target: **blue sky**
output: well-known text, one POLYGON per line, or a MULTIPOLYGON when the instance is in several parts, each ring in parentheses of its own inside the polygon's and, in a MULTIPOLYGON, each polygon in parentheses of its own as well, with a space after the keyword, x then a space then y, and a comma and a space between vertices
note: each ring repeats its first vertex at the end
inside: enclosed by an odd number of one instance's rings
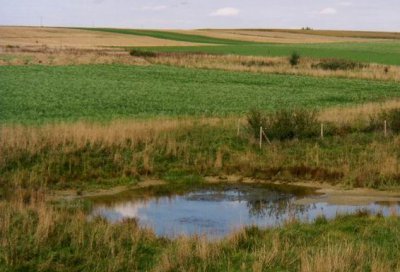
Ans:
POLYGON ((45 26, 78 26, 146 28, 172 28, 181 29, 204 28, 298 28, 308 26, 318 29, 380 30, 393 31, 400 31, 400 0, 254 0, 164 0, 66 0, 0 0, 0 25, 40 25, 42 21, 45 26))

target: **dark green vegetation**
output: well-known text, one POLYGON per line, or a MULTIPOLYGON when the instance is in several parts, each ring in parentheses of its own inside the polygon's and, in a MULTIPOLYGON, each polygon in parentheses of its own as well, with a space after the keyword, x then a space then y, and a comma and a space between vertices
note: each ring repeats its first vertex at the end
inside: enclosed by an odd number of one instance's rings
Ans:
POLYGON ((382 123, 386 121, 387 127, 389 127, 392 131, 396 133, 400 133, 400 110, 398 109, 393 109, 388 111, 384 111, 378 114, 370 116, 370 122, 369 129, 372 130, 377 129, 382 126, 382 123))
POLYGON ((281 228, 262 230, 255 228, 249 228, 220 241, 209 241, 197 237, 172 240, 157 237, 150 231, 139 229, 135 220, 129 220, 116 224, 111 224, 99 218, 88 221, 84 215, 85 205, 81 202, 65 205, 45 206, 39 199, 30 197, 0 205, 0 271, 226 271, 227 267, 231 271, 396 271, 400 265, 400 220, 396 218, 371 217, 362 213, 356 216, 342 216, 330 222, 321 217, 313 224, 302 224, 294 222, 281 228))
POLYGON ((272 139, 277 139, 281 140, 297 138, 299 139, 304 138, 310 138, 318 135, 318 128, 320 124, 318 120, 317 112, 300 109, 290 110, 284 109, 274 113, 266 114, 256 110, 252 110, 247 116, 247 120, 251 131, 255 138, 259 138, 260 127, 264 128, 268 133, 268 137, 272 139))
POLYGON ((312 65, 312 68, 319 69, 336 71, 337 70, 349 70, 360 69, 364 68, 368 66, 368 64, 364 64, 352 61, 347 60, 329 59, 322 59, 320 63, 312 65))
POLYGON ((300 56, 301 55, 297 54, 297 52, 293 52, 289 60, 290 64, 293 66, 295 66, 299 64, 300 60, 300 56))
POLYGON ((221 116, 246 113, 250 108, 259 108, 267 111, 289 107, 297 107, 320 108, 338 105, 351 105, 372 101, 379 101, 400 96, 399 83, 329 78, 317 78, 302 76, 274 75, 179 68, 159 66, 90 65, 57 67, 41 66, 0 66, 0 123, 40 123, 60 121, 71 121, 83 119, 92 120, 109 120, 117 118, 196 115, 201 116, 221 116))

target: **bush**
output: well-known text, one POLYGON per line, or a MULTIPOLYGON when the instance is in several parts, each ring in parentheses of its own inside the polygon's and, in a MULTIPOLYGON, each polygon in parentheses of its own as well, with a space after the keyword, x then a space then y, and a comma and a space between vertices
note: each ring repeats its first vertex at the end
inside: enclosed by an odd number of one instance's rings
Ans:
POLYGON ((299 64, 300 60, 300 56, 297 52, 293 52, 289 60, 290 64, 293 66, 295 66, 299 64))
POLYGON ((368 65, 357 62, 347 60, 331 59, 326 59, 321 61, 321 62, 317 64, 312 64, 312 68, 318 69, 329 70, 337 71, 335 70, 348 70, 361 69, 367 67, 367 66, 368 65))
POLYGON ((297 138, 305 138, 314 137, 319 134, 319 124, 317 118, 317 113, 313 111, 298 109, 292 110, 281 110, 269 115, 264 115, 259 111, 251 111, 247 118, 250 130, 251 130, 253 135, 257 138, 259 137, 259 131, 260 127, 263 127, 269 137, 281 140, 297 138))
POLYGON ((140 57, 156 57, 157 55, 157 53, 149 51, 144 51, 136 49, 132 49, 132 51, 131 49, 129 53, 131 56, 140 57))
POLYGON ((264 114, 260 111, 254 109, 250 111, 247 116, 247 122, 250 130, 254 137, 257 138, 259 137, 259 133, 260 127, 265 127, 266 121, 264 114))
POLYGON ((384 126, 384 122, 386 119, 387 123, 387 129, 392 131, 394 133, 400 133, 400 109, 393 109, 388 111, 384 111, 376 115, 371 115, 369 119, 369 123, 367 129, 367 131, 373 131, 378 130, 382 131, 384 126))

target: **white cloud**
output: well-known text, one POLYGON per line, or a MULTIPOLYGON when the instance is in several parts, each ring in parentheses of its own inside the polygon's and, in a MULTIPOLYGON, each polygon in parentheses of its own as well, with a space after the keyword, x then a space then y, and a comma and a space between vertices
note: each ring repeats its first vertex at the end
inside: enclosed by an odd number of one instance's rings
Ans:
POLYGON ((328 8, 322 9, 319 13, 323 15, 333 15, 337 13, 337 10, 333 8, 329 7, 328 8))
POLYGON ((163 5, 158 5, 154 6, 146 6, 142 7, 142 10, 153 11, 158 11, 163 10, 167 8, 167 6, 163 5))
POLYGON ((342 6, 349 7, 347 6, 352 6, 353 3, 351 2, 340 2, 339 5, 342 6))
POLYGON ((228 7, 224 7, 226 8, 223 8, 216 10, 209 15, 213 16, 235 16, 239 14, 240 10, 236 8, 228 7))

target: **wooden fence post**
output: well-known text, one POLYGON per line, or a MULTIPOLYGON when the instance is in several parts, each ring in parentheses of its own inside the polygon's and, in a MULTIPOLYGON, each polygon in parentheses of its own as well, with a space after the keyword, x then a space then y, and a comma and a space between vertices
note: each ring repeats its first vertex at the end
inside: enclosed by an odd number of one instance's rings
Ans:
POLYGON ((259 137, 259 144, 260 150, 262 147, 262 134, 263 130, 261 126, 260 128, 259 137))
POLYGON ((325 124, 321 123, 321 127, 320 134, 322 140, 324 137, 324 125, 325 124))
POLYGON ((384 120, 384 136, 387 137, 387 122, 388 121, 384 120))
POLYGON ((237 135, 239 138, 240 134, 240 120, 239 118, 237 125, 237 135))

